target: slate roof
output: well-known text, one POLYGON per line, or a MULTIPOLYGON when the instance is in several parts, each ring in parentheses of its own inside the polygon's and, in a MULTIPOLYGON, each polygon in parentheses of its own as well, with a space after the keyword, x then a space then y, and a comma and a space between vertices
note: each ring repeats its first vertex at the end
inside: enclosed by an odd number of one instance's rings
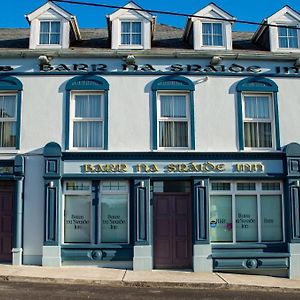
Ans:
MULTIPOLYGON (((195 51, 187 43, 183 41, 183 29, 178 28, 162 24, 157 24, 154 33, 152 44, 152 49, 153 51, 161 49, 170 50, 176 50, 195 51)), ((80 52, 89 49, 104 49, 108 51, 110 50, 110 43, 107 29, 85 28, 80 28, 82 40, 71 43, 71 48, 80 52)), ((29 48, 29 29, 19 28, 12 29, 10 28, 0 28, 0 50, 8 49, 21 50, 23 51, 29 48)), ((252 43, 251 39, 254 34, 251 32, 233 32, 233 50, 259 51, 263 51, 265 50, 252 43)))

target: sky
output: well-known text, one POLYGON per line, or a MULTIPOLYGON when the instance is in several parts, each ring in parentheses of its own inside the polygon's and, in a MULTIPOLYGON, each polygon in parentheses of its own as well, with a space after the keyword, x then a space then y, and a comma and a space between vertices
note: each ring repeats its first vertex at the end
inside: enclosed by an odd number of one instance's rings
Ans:
MULTIPOLYGON (((300 13, 300 0, 215 0, 213 2, 232 15, 238 20, 242 20, 260 22, 265 18, 269 16, 287 4, 300 13)), ((0 19, 0 28, 27 28, 29 25, 24 16, 37 8, 47 2, 46 0, 1 0, 2 17, 0 19)), ((106 15, 112 13, 113 9, 91 7, 80 5, 61 3, 57 4, 76 16, 79 24, 79 28, 106 28, 106 15)), ((196 0, 134 0, 138 5, 145 9, 150 9, 168 11, 192 14, 204 7, 212 1, 196 0)), ((157 18, 157 23, 170 25, 181 28, 185 27, 186 17, 178 17, 156 14, 157 18)), ((122 6, 130 1, 122 0, 76 0, 78 1, 122 6)), ((236 23, 233 28, 234 31, 256 31, 258 25, 248 25, 236 23)))

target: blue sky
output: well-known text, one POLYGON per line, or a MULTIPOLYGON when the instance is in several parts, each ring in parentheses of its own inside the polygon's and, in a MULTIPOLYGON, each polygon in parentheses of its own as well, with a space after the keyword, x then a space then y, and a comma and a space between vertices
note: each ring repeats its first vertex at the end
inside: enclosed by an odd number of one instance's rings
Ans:
MULTIPOLYGON (((260 22, 265 18, 277 11, 285 5, 289 5, 300 13, 300 0, 215 0, 213 2, 235 17, 239 20, 243 20, 260 22)), ((24 15, 30 12, 46 2, 45 0, 1 0, 1 8, 7 17, 0 17, 0 27, 26 28, 28 25, 24 15)), ((98 28, 102 28, 106 27, 106 22, 105 15, 112 13, 112 9, 90 7, 68 4, 56 3, 78 17, 77 18, 80 27, 98 28)), ((195 0, 134 0, 137 4, 146 9, 164 10, 192 14, 212 1, 195 0)), ((157 15, 157 22, 183 28, 186 20, 186 17, 177 17, 162 15, 157 15)), ((84 2, 89 2, 105 4, 118 5, 123 6, 129 1, 123 0, 81 0, 84 2)), ((255 31, 257 26, 250 25, 234 24, 234 30, 241 31, 255 31)))

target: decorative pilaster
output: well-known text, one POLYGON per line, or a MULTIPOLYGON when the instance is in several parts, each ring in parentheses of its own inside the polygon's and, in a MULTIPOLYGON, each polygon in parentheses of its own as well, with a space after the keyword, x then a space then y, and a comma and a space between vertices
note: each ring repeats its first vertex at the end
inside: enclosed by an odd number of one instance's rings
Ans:
POLYGON ((296 143, 292 143, 287 145, 285 149, 286 157, 285 166, 285 170, 287 177, 285 189, 286 190, 287 204, 287 213, 288 231, 288 235, 290 258, 289 274, 290 278, 296 278, 300 279, 300 145, 296 143))
POLYGON ((23 193, 24 171, 24 156, 19 155, 15 157, 14 168, 14 173, 16 180, 15 192, 14 213, 14 234, 12 254, 12 265, 22 265, 23 241, 23 193))
POLYGON ((60 221, 61 203, 60 199, 61 195, 61 147, 57 143, 51 142, 44 147, 45 169, 44 181, 45 185, 45 217, 44 238, 43 255, 42 264, 48 266, 61 266, 60 235, 60 230, 61 226, 60 221))
POLYGON ((143 180, 134 180, 134 207, 135 233, 133 266, 133 270, 152 270, 153 266, 152 249, 150 242, 150 230, 151 226, 150 209, 150 179, 143 180))
POLYGON ((193 267, 195 272, 212 272, 212 261, 210 257, 211 255, 211 248, 209 240, 209 233, 208 222, 209 218, 208 185, 209 184, 207 179, 198 179, 194 181, 193 195, 194 194, 193 200, 194 222, 194 236, 193 267))

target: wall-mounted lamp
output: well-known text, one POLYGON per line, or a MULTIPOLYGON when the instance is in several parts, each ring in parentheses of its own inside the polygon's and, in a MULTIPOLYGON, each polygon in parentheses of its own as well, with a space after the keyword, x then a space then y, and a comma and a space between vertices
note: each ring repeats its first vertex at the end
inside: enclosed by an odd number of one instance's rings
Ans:
POLYGON ((140 180, 140 187, 143 188, 144 188, 145 184, 146 183, 142 180, 141 182, 140 180))
POLYGON ((207 76, 200 78, 194 81, 195 84, 199 84, 207 81, 208 80, 208 76, 207 76))
POLYGON ((296 60, 294 64, 295 67, 300 68, 300 58, 296 59, 296 60))
POLYGON ((204 180, 200 180, 199 184, 201 187, 205 187, 205 181, 204 180))
POLYGON ((53 188, 54 187, 54 183, 55 182, 51 181, 48 183, 48 187, 53 188))
POLYGON ((297 180, 296 182, 296 186, 299 187, 300 187, 300 180, 297 180))
POLYGON ((39 65, 43 66, 44 65, 49 65, 51 60, 52 60, 52 57, 50 57, 46 55, 42 55, 38 57, 39 65))
POLYGON ((131 55, 127 55, 129 56, 123 58, 123 59, 127 65, 134 65, 135 63, 135 56, 130 54, 131 55))
POLYGON ((222 61, 222 57, 218 56, 213 56, 211 59, 210 64, 213 65, 217 65, 221 63, 222 61))

